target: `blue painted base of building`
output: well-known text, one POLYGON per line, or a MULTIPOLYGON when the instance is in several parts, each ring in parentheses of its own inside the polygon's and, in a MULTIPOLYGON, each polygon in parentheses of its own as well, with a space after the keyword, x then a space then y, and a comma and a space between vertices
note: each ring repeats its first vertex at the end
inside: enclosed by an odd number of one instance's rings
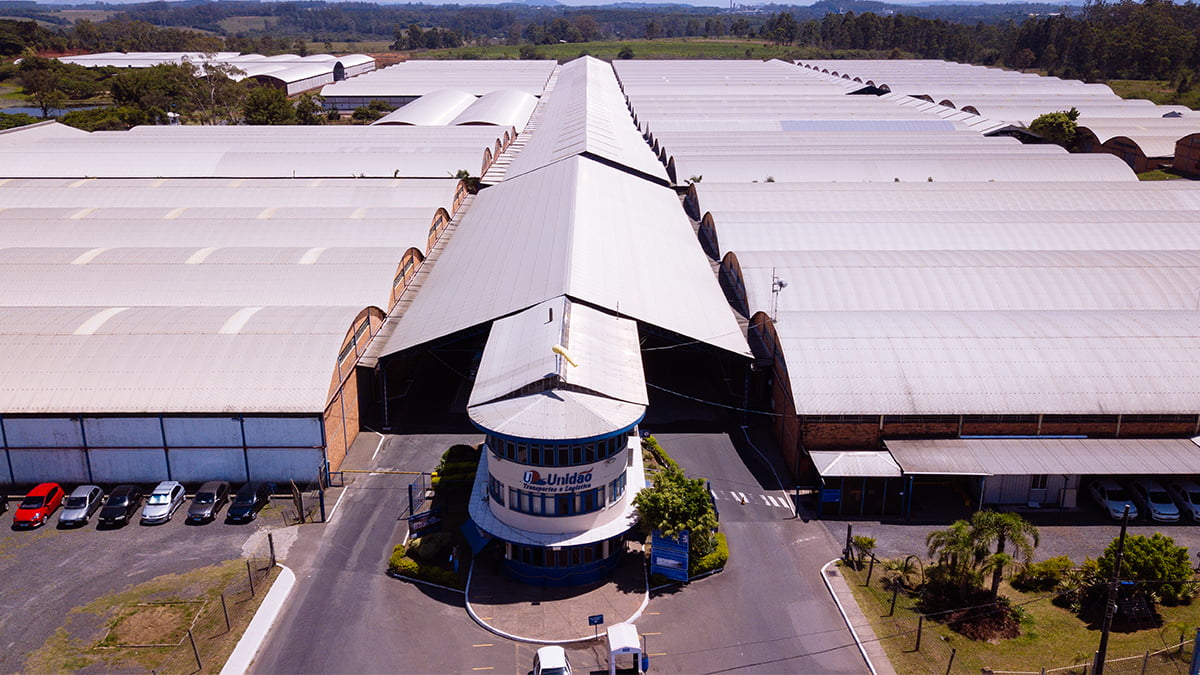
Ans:
POLYGON ((513 560, 504 560, 504 570, 512 579, 531 585, 554 587, 579 586, 603 580, 611 576, 618 564, 619 554, 606 559, 567 567, 544 567, 513 560))

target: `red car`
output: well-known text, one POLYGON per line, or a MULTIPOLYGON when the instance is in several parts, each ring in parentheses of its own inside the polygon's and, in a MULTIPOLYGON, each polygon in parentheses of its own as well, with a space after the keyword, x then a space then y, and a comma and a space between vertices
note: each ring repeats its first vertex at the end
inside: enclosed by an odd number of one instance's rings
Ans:
POLYGON ((64 497, 64 490, 56 483, 42 483, 29 492, 25 498, 14 512, 13 526, 34 528, 45 524, 53 513, 60 507, 64 497))

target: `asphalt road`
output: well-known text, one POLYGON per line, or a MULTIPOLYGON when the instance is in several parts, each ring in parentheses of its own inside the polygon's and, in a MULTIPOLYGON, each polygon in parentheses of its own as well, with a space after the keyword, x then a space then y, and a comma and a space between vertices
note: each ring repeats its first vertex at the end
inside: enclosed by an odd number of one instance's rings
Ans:
MULTIPOLYGON (((11 518, 19 499, 12 499, 9 511, 0 516, 0 673, 23 672, 26 655, 42 646, 66 620, 71 610, 96 599, 166 574, 179 573, 243 556, 243 545, 259 527, 278 523, 276 510, 267 510, 251 525, 228 525, 221 519, 199 526, 185 524, 186 504, 168 524, 141 526, 136 522, 117 529, 97 529, 95 519, 79 529, 56 530, 57 511, 50 524, 35 530, 11 530, 11 518)), ((72 621, 73 638, 90 639, 102 637, 102 621, 90 626, 72 621)))
MULTIPOLYGON (((658 437, 688 473, 710 476, 721 507, 722 527, 730 539, 733 561, 725 572, 653 598, 638 627, 647 637, 652 671, 666 673, 760 672, 765 673, 862 673, 864 665, 819 576, 820 566, 837 555, 837 544, 818 523, 793 518, 781 492, 766 490, 774 481, 752 450, 741 455, 724 434, 668 435, 658 437), (749 496, 745 506, 731 492, 749 496)), ((298 584, 251 670, 256 673, 528 673, 536 646, 510 642, 481 629, 468 617, 459 594, 432 590, 385 576, 387 556, 404 531, 398 517, 406 504, 405 476, 357 474, 326 528, 305 528, 284 561, 297 572, 298 584)), ((372 469, 431 470, 443 450, 457 441, 479 442, 479 436, 389 436, 370 461, 357 455, 351 460, 372 469)), ((594 644, 567 647, 576 673, 607 672, 606 653, 594 644)))

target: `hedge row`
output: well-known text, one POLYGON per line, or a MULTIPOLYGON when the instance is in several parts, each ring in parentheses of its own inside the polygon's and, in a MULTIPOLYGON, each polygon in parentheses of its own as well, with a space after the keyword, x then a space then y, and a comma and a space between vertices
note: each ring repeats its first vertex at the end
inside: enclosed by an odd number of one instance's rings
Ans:
POLYGON ((397 545, 394 550, 389 560, 388 570, 391 574, 423 581, 461 590, 465 587, 458 575, 453 572, 434 565, 423 564, 407 556, 404 545, 397 545))

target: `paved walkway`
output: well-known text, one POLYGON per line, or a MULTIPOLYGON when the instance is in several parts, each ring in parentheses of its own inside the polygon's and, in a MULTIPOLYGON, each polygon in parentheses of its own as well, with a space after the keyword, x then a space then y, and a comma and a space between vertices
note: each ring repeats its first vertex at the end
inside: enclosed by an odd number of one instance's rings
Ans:
POLYGON ((858 606, 852 590, 836 565, 830 564, 821 570, 827 585, 840 609, 860 648, 865 654, 871 667, 871 672, 877 675, 897 675, 874 632, 869 621, 858 606))
POLYGON ((468 610, 476 621, 488 630, 514 640, 536 643, 567 643, 591 640, 597 631, 588 625, 588 616, 600 614, 604 616, 604 624, 598 627, 598 635, 603 638, 609 625, 627 621, 635 621, 645 607, 648 597, 644 563, 640 544, 630 543, 629 548, 621 557, 617 570, 607 581, 580 587, 562 588, 544 588, 515 582, 483 556, 476 560, 466 596, 468 610))

